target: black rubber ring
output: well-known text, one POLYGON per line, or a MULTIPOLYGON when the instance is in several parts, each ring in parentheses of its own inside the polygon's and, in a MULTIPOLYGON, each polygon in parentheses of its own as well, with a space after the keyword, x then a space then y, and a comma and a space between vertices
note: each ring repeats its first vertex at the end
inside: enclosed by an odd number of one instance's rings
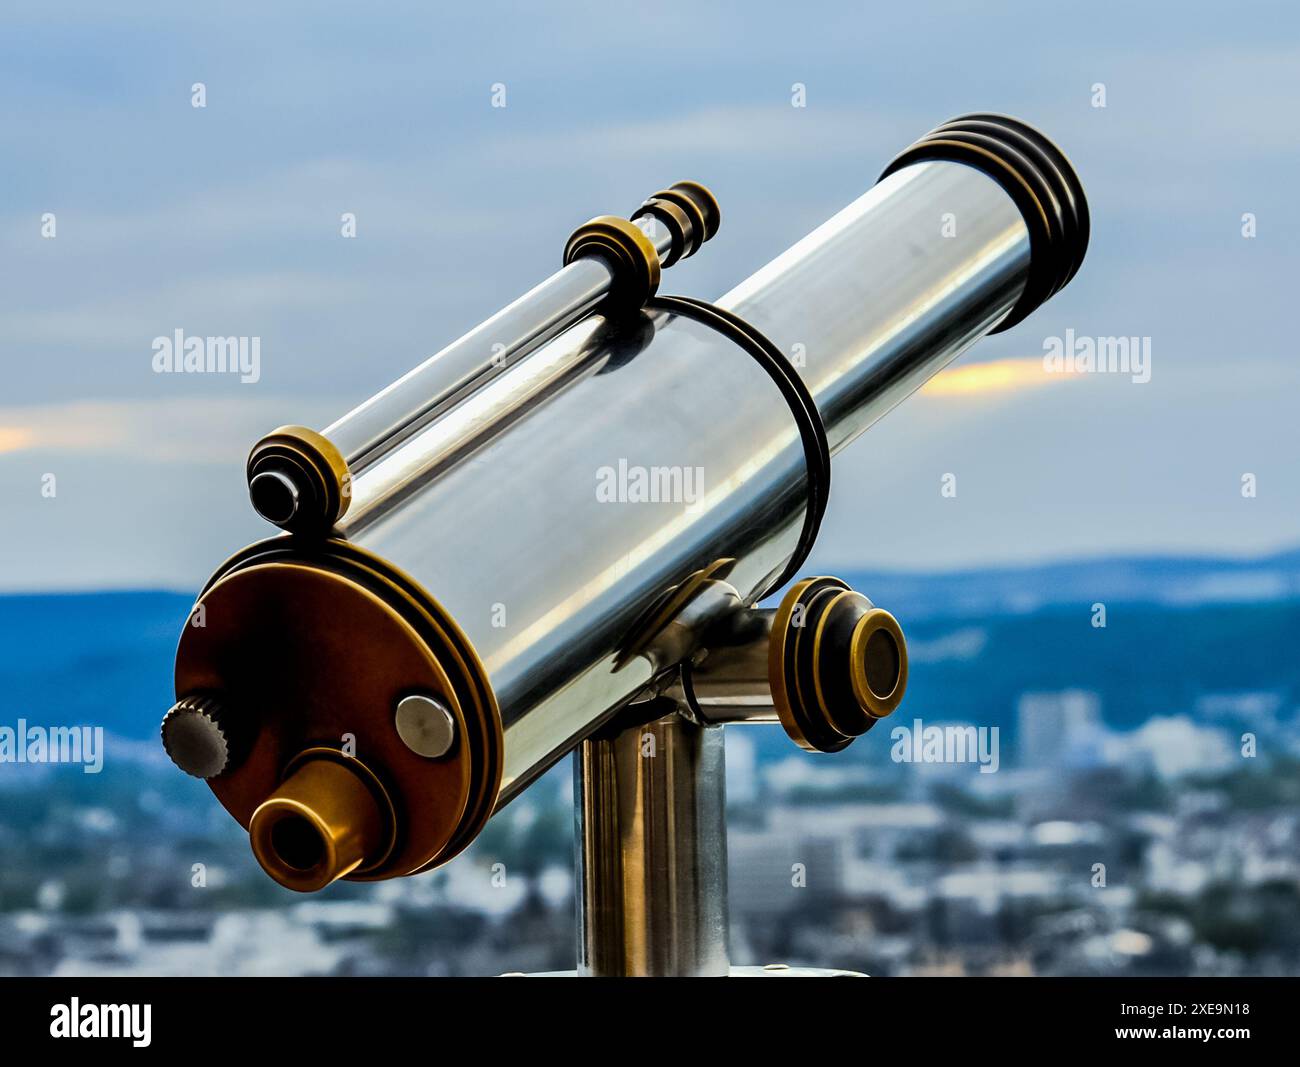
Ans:
POLYGON ((963 115, 934 129, 894 159, 882 175, 881 179, 913 163, 945 159, 977 168, 1001 184, 1020 209, 1029 233, 1031 255, 1025 286, 1016 303, 989 333, 1000 333, 1017 324, 1070 281, 1081 265, 1089 239, 1089 213, 1080 180, 1062 151, 1039 132, 1017 119, 986 113, 963 115))
POLYGON ((686 212, 675 202, 655 197, 646 200, 630 218, 634 222, 644 216, 655 218, 669 233, 671 242, 670 249, 661 258, 661 269, 669 268, 685 256, 693 224, 686 212))
POLYGON ((805 607, 803 624, 795 636, 794 678, 801 708, 797 716, 805 730, 805 735, 820 751, 835 751, 847 746, 855 737, 840 730, 819 704, 817 693, 817 682, 821 665, 815 653, 816 635, 832 605, 845 590, 827 586, 811 590, 803 600, 805 607))
MULTIPOLYGON (((1015 164, 1016 170, 1029 186, 1047 218, 1052 250, 1065 249, 1069 229, 1061 203, 1048 178, 1047 161, 1036 147, 1014 131, 989 128, 981 131, 975 123, 955 123, 938 129, 932 136, 952 140, 956 140, 1002 154, 1004 159, 1015 164)), ((1057 268, 1051 273, 1051 296, 1057 291, 1068 268, 1069 260, 1059 255, 1052 256, 1057 268)))
POLYGON ((1090 214, 1086 196, 1077 172, 1067 156, 1054 142, 1031 125, 1013 117, 991 113, 971 113, 954 122, 972 120, 991 123, 1017 132, 1037 145, 1050 161, 1061 186, 1062 193, 1076 221, 1076 228, 1073 243, 1075 254, 1063 285, 1068 283, 1076 274, 1084 259, 1090 239, 1090 214))
POLYGON ((823 423, 815 403, 803 380, 786 356, 762 333, 734 313, 694 298, 659 295, 647 303, 646 311, 661 310, 700 322, 732 339, 761 365, 782 392, 796 421, 804 448, 808 480, 808 495, 803 526, 794 551, 784 571, 758 599, 762 599, 789 582, 799 571, 815 543, 829 498, 831 465, 829 448, 823 423))
POLYGON ((696 253, 706 240, 707 222, 703 209, 694 197, 679 189, 668 189, 655 192, 650 199, 662 201, 672 204, 685 214, 690 221, 689 231, 685 235, 687 239, 686 247, 680 258, 685 259, 696 253))
MULTIPOLYGON (((1033 168, 1042 179, 1045 193, 1045 205, 1050 204, 1051 212, 1059 228, 1063 247, 1072 250, 1076 247, 1079 239, 1079 219, 1067 187, 1056 163, 1044 149, 1041 143, 1028 136, 1023 130, 989 120, 966 117, 941 126, 935 133, 979 133, 1004 139, 1033 162, 1033 168)), ((1077 265, 1073 254, 1067 254, 1058 270, 1058 279, 1052 295, 1063 288, 1077 265)))

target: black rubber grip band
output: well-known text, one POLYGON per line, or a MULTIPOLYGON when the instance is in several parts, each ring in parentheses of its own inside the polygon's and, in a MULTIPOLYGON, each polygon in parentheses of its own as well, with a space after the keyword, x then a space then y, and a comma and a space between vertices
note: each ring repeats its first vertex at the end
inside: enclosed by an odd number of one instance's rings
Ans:
POLYGON ((652 298, 646 305, 646 311, 660 310, 699 322, 721 333, 739 345, 767 372, 785 397, 800 433, 806 459, 808 497, 802 529, 794 551, 784 571, 757 599, 762 599, 792 580, 802 567, 816 540, 829 498, 831 463, 826 433, 816 405, 801 376, 781 350, 751 324, 731 312, 695 298, 662 295, 652 298))
POLYGON ((989 334, 1001 333, 1017 324, 1071 280, 1082 262, 1088 244, 1090 227, 1088 207, 1079 178, 1063 152, 1036 130, 1019 120, 987 112, 959 117, 936 128, 896 157, 880 176, 882 180, 902 168, 925 161, 952 161, 976 168, 1000 184, 1021 210, 1030 239, 1030 264, 1021 297, 989 334))

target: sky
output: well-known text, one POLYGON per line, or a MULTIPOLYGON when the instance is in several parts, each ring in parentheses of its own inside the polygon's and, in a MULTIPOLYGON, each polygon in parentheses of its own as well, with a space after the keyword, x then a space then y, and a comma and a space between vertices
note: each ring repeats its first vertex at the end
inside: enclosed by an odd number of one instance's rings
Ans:
POLYGON ((687 176, 711 185, 724 207, 721 234, 696 257, 673 268, 664 289, 714 299, 866 190, 891 156, 936 124, 965 111, 999 110, 1035 123, 1070 155, 1086 186, 1094 227, 1087 262, 1070 286, 1018 327, 984 341, 836 460, 831 505, 811 567, 941 569, 1142 552, 1250 556, 1300 543, 1300 378, 1294 334, 1300 147, 1300 11, 1287 4, 1241 4, 1211 12, 1177 4, 805 4, 429 4, 135 4, 135 16, 107 15, 99 3, 8 3, 0 59, 0 590, 197 586, 225 556, 267 531, 246 504, 242 463, 253 440, 282 422, 323 426, 556 269, 565 237, 592 214, 627 212, 650 191, 687 176), (261 379, 154 373, 152 340, 175 332, 261 338, 261 379), (1045 340, 1070 329, 1079 335, 1150 337, 1151 379, 1040 373, 1045 340), (342 213, 356 216, 356 239, 340 236, 342 213), (958 475, 956 497, 939 492, 946 473, 958 475), (806 107, 791 107, 794 84, 805 86, 806 107), (203 83, 206 107, 192 107, 195 83, 203 83), (508 106, 491 107, 498 83, 508 106))

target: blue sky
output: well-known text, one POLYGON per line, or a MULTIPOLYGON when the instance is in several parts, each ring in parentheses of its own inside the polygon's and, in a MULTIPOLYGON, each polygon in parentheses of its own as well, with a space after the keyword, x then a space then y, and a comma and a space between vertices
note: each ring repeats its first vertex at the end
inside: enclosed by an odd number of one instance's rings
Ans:
POLYGON ((104 15, 99 4, 10 3, 0 44, 0 367, 0 496, 6 503, 0 552, 0 588, 195 587, 222 557, 263 531, 244 501, 242 459, 255 437, 284 421, 323 425, 553 270, 566 234, 592 214, 627 211, 649 191, 684 176, 710 183, 724 204, 723 231, 702 254, 672 271, 667 289, 715 298, 866 189, 891 155, 937 123, 967 110, 1002 110, 1036 123, 1070 154, 1087 187, 1095 229, 1088 260, 1070 287, 1018 328, 982 343, 962 361, 1032 366, 1053 334, 1150 336, 1153 378, 1145 386, 1102 375, 1050 380, 1012 373, 1001 388, 938 388, 900 407, 837 462, 833 499, 814 566, 942 568, 1136 551, 1246 555, 1300 542, 1299 379, 1293 328, 1300 149, 1300 16, 1287 4, 1239 4, 1212 14, 1177 5, 998 5, 700 4, 381 5, 335 10, 320 5, 229 3, 195 12, 172 4, 138 4, 134 17, 104 15), (175 331, 263 338, 260 382, 151 372, 152 338, 175 331), (356 213, 358 238, 339 237, 340 213, 356 213), (957 499, 939 495, 943 473, 959 474, 957 499), (790 107, 792 83, 807 85, 807 108, 790 107), (208 107, 191 108, 192 83, 205 83, 208 107), (1239 479, 1255 473, 1259 495, 1243 499, 1239 479), (490 107, 490 88, 506 85, 508 107, 490 107), (56 214, 57 238, 41 237, 43 213, 56 214), (1241 237, 1244 212, 1256 215, 1258 236, 1241 237), (1094 84, 1105 83, 1106 108, 1092 107, 1094 84), (41 495, 46 473, 56 474, 57 496, 41 495))

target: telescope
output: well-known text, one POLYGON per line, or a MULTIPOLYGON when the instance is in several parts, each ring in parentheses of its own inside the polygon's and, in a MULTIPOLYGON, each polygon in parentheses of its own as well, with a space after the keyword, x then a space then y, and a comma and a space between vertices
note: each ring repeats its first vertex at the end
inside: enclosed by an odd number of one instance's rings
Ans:
POLYGON ((896 156, 866 193, 713 303, 659 293, 662 274, 717 234, 721 209, 705 186, 685 181, 652 195, 628 218, 600 216, 572 233, 559 272, 323 430, 284 425, 254 444, 246 465, 252 506, 282 532, 237 552, 207 581, 178 643, 174 704, 162 723, 163 745, 179 768, 202 779, 249 835, 255 859, 278 884, 309 893, 342 878, 369 882, 432 870, 466 849, 490 818, 563 757, 574 752, 580 974, 597 975, 727 975, 727 948, 724 725, 773 722, 809 752, 839 752, 900 706, 909 677, 905 637, 893 615, 833 576, 798 578, 827 506, 833 457, 978 339, 1017 324, 1077 273, 1088 242, 1089 215, 1081 184, 1063 152, 1031 126, 1004 116, 974 113, 941 125, 896 156), (788 585, 775 608, 762 603, 788 585))

